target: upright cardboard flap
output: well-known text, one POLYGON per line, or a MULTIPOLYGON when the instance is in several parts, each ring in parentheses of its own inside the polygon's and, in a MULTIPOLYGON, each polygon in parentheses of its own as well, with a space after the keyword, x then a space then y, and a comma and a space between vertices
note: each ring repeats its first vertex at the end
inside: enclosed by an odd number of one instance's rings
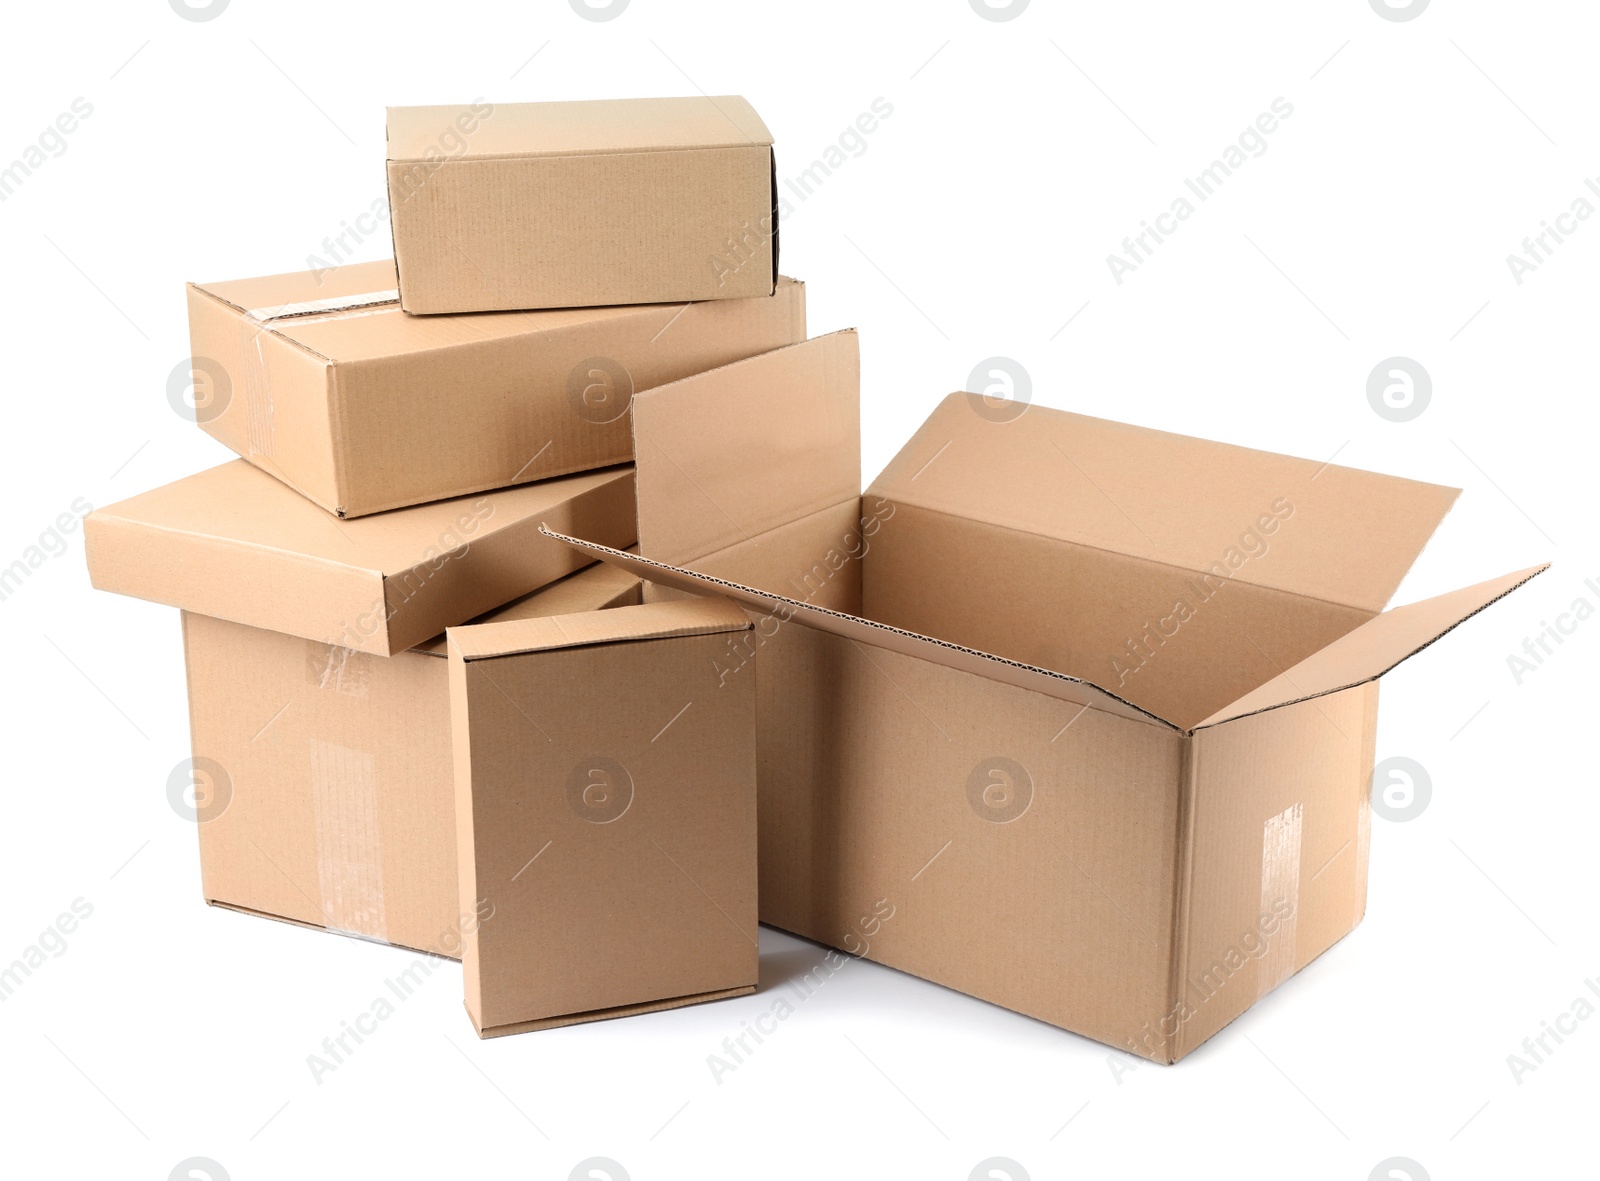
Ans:
POLYGON ((949 395, 872 485, 869 495, 936 511, 1315 598, 1376 613, 1382 610, 1460 490, 1162 432, 1036 406, 995 405, 974 394, 949 395))
POLYGON ((860 484, 859 347, 857 332, 845 330, 765 353, 637 394, 633 403, 641 551, 661 561, 681 566, 825 509, 858 500, 860 484))
POLYGON ((1374 680, 1417 653, 1465 621, 1548 568, 1547 563, 1392 610, 1370 620, 1198 724, 1196 730, 1334 692, 1374 680))
POLYGON ((724 596, 768 618, 757 630, 766 635, 794 620, 826 633, 966 671, 1000 682, 1033 690, 1062 701, 1093 707, 1118 716, 1177 730, 1176 726, 1089 682, 928 637, 835 610, 692 571, 541 528, 543 535, 566 543, 648 581, 698 595, 724 596))
POLYGON ((450 682, 461 910, 480 919, 464 932, 463 959, 467 1010, 481 1035, 490 1036, 675 1006, 753 991, 758 978, 754 678, 719 685, 714 659, 730 636, 750 629, 748 617, 724 600, 691 600, 451 631, 450 682))
POLYGON ((240 459, 94 511, 85 522, 87 560, 94 587, 312 640, 389 656, 570 573, 583 565, 567 547, 545 543, 536 530, 544 522, 608 535, 623 545, 634 541, 632 468, 619 467, 348 520, 337 519, 263 471, 240 459))

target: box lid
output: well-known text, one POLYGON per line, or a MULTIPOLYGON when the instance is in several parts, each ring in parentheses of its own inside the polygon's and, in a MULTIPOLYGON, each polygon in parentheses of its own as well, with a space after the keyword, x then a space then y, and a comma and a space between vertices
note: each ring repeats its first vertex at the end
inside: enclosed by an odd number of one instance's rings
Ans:
POLYGON ((1220 565, 1229 578, 1373 612, 1381 611, 1459 494, 1455 489, 1068 413, 954 392, 945 399, 872 484, 868 495, 1201 572, 1220 565), (1227 557, 1280 499, 1291 503, 1296 525, 1273 539, 1273 560, 1233 568, 1227 557))
POLYGON ((565 546, 548 543, 536 533, 539 524, 562 522, 608 533, 622 546, 634 542, 632 467, 624 466, 346 520, 334 517, 250 463, 239 459, 95 511, 84 522, 88 565, 94 586, 224 619, 383 655, 392 655, 585 565, 565 546))
POLYGON ((481 1035, 488 1036, 662 1008, 752 991, 757 979, 754 678, 720 684, 714 658, 752 623, 737 606, 721 598, 680 600, 590 613, 452 628, 449 634, 461 912, 478 916, 462 947, 467 1009, 481 1035))
POLYGON ((742 96, 700 96, 528 103, 392 107, 387 110, 387 160, 400 162, 465 160, 568 154, 589 154, 772 144, 773 137, 757 113, 742 96), (462 126, 472 127, 471 134, 461 134, 462 126))

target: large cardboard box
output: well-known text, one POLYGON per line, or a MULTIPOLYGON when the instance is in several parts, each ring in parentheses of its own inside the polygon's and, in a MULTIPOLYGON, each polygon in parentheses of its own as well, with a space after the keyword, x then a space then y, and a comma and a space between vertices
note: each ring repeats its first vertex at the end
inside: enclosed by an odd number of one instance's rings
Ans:
POLYGON ((461 912, 478 916, 467 931, 463 959, 467 1010, 482 1037, 663 1009, 752 992, 758 980, 754 679, 720 685, 714 662, 731 637, 746 635, 752 625, 740 607, 717 597, 450 629, 448 636, 454 742, 461 912))
POLYGON ((389 108, 387 129, 388 187, 401 302, 406 312, 421 314, 710 300, 770 295, 778 278, 777 204, 771 134, 747 101, 738 96, 669 98, 389 108))
POLYGON ((340 647, 391 656, 582 567, 588 561, 538 535, 540 524, 565 522, 575 530, 594 529, 624 548, 634 542, 633 468, 622 466, 349 520, 333 517, 260 469, 239 459, 94 511, 84 520, 87 560, 94 587, 340 647))
MULTIPOLYGON (((472 901, 459 907, 448 667, 444 635, 388 658, 184 611, 182 618, 188 690, 203 896, 211 904, 459 958, 467 932, 484 910, 472 901)), ((639 581, 627 573, 596 564, 484 616, 480 623, 568 615, 638 603, 639 581)))
POLYGON ((681 305, 418 318, 404 314, 397 301, 394 264, 386 260, 331 269, 189 286, 188 299, 196 419, 207 433, 330 511, 348 517, 616 464, 632 458, 627 412, 632 393, 805 338, 804 286, 786 278, 758 297, 681 305))
POLYGON ((947 398, 865 493, 858 496, 858 369, 854 334, 834 334, 666 386, 634 400, 642 557, 581 546, 669 589, 727 594, 756 614, 756 630, 725 645, 719 675, 730 684, 758 670, 761 920, 915 974, 1164 1063, 1179 1060, 1354 928, 1364 914, 1378 677, 1540 571, 1524 570, 1402 608, 1383 609, 1458 490, 959 393, 947 398), (782 392, 761 417, 745 412, 742 392, 754 385, 782 392))

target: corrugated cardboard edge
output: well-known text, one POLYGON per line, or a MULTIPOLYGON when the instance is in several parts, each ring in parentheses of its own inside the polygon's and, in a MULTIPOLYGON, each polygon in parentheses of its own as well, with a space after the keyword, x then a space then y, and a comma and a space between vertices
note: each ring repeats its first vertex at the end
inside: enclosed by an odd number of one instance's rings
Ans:
POLYGON ((542 533, 649 580, 696 594, 721 594, 772 618, 780 613, 809 622, 820 630, 999 681, 1172 731, 1183 732, 1177 726, 1090 682, 880 623, 684 569, 541 528, 542 533), (1073 686, 1075 696, 1063 691, 1073 686))
POLYGON ((753 994, 756 989, 755 983, 726 989, 693 994, 662 1000, 595 1010, 587 1012, 479 1028, 474 1018, 474 1026, 480 1038, 486 1039, 515 1034, 537 1031, 679 1008, 696 1004, 753 994))
MULTIPOLYGON (((1548 562, 1521 572, 1521 577, 1424 641, 1370 674, 1353 680, 1239 713, 1229 713, 1238 703, 1225 707, 1191 729, 1191 733, 1332 694, 1375 681, 1434 644, 1463 624, 1550 568, 1548 562)), ((1359 634, 1362 629, 1358 628, 1238 699, 1243 701, 1265 690, 1280 680, 1292 686, 1295 670, 1316 660, 1329 649, 1359 634)), ((1438 599, 1473 589, 1466 587, 1433 598, 1438 599)), ((1419 606, 1435 600, 1422 600, 1406 606, 1419 606)), ((1378 615, 1371 623, 1384 617, 1378 615)))
POLYGON ((206 897, 204 901, 208 906, 244 915, 272 920, 314 932, 338 935, 359 941, 408 951, 452 961, 458 961, 460 956, 451 956, 439 950, 419 947, 403 942, 391 942, 374 936, 309 922, 227 901, 219 898, 206 897))

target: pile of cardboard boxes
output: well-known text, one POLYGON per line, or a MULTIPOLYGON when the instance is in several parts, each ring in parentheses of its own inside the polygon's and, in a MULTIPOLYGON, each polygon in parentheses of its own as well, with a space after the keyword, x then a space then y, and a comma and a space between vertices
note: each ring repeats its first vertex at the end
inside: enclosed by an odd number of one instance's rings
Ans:
POLYGON ((742 98, 391 109, 387 161, 396 260, 188 288, 198 423, 243 458, 91 514, 85 536, 95 586, 181 607, 194 757, 180 775, 193 794, 208 903, 463 959, 467 1011, 483 1036, 674 1007, 754 990, 759 920, 1166 1063, 1186 1054, 1353 928, 1364 912, 1378 676, 1539 571, 1527 570, 1393 611, 1386 604, 1457 491, 961 393, 949 395, 866 492, 861 492, 858 341, 853 330, 806 339, 804 286, 779 275, 772 137, 742 98))

